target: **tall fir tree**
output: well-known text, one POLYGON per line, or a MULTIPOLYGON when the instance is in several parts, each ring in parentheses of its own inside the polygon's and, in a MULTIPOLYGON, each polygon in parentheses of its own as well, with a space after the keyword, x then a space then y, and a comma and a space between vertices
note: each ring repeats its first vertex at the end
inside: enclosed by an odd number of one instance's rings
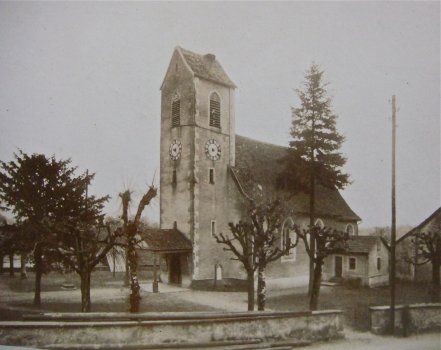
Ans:
MULTIPOLYGON (((300 100, 300 106, 292 108, 292 125, 290 131, 292 139, 289 143, 290 147, 283 176, 285 186, 294 191, 301 191, 309 193, 310 201, 309 205, 310 227, 315 226, 315 219, 316 185, 342 189, 349 183, 349 175, 342 172, 341 168, 345 164, 346 159, 339 150, 345 138, 338 131, 336 127, 337 115, 332 111, 331 99, 328 95, 327 88, 328 84, 323 79, 324 72, 317 64, 313 63, 305 75, 305 79, 300 89, 295 90, 300 100)), ((314 259, 310 259, 310 273, 309 292, 311 295, 314 276, 314 259)), ((310 249, 314 255, 316 242, 312 234, 311 236, 310 249)))

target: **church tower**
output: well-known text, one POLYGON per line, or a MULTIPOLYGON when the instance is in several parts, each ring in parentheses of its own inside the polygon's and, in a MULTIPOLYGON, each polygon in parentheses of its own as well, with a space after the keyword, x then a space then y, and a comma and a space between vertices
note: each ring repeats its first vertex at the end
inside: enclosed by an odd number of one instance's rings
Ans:
POLYGON ((176 46, 161 88, 161 135, 160 158, 160 229, 170 229, 174 227, 186 235, 192 243, 193 253, 185 257, 173 257, 174 265, 181 264, 177 267, 182 275, 181 284, 197 283, 200 281, 213 279, 221 264, 227 264, 222 247, 214 241, 213 234, 228 230, 228 222, 233 220, 230 216, 229 191, 237 191, 232 182, 229 172, 235 163, 235 134, 234 91, 236 87, 227 75, 213 54, 199 55, 176 46))

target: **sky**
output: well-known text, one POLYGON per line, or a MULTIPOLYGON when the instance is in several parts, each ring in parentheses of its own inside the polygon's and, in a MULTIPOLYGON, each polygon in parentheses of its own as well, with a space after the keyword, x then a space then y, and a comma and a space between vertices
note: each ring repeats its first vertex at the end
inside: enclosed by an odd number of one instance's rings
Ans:
MULTIPOLYGON (((137 199, 152 182, 159 185, 160 87, 175 46, 179 46, 201 54, 214 53, 236 86, 236 133, 278 145, 288 145, 292 109, 300 103, 294 90, 300 87, 306 71, 314 61, 324 70, 334 110, 338 115, 337 128, 347 138, 341 150, 348 159, 344 170, 351 175, 352 184, 341 193, 354 211, 362 218, 361 227, 386 226, 391 223, 391 95, 397 96, 397 225, 417 225, 440 206, 440 2, 434 2, 190 2, 1 2, 0 7, 0 159, 8 162, 19 148, 27 153, 43 153, 61 159, 70 158, 79 170, 97 173, 89 192, 112 197, 105 212, 115 217, 122 211, 117 194, 129 188, 137 199)), ((159 221, 159 198, 144 212, 151 221, 159 221)))

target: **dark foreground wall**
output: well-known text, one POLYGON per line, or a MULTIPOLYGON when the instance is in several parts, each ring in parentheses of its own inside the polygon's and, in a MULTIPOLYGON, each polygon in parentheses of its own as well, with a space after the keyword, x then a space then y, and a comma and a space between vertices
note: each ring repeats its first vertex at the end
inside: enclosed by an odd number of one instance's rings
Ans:
MULTIPOLYGON (((435 330, 441 330, 441 303, 433 303, 431 304, 414 304, 405 306, 401 305, 396 306, 395 311, 395 328, 396 332, 402 332, 407 334, 435 330)), ((378 306, 374 307, 370 307, 371 327, 371 332, 378 334, 384 334, 388 332, 389 319, 390 315, 389 306, 378 306)))
POLYGON ((7 322, 0 322, 0 343, 12 345, 33 346, 52 348, 65 344, 84 344, 116 345, 121 344, 141 344, 145 345, 171 343, 180 343, 211 342, 231 340, 250 340, 254 339, 265 340, 277 339, 324 340, 342 337, 343 328, 341 311, 335 310, 327 311, 303 312, 270 312, 222 313, 200 313, 126 314, 87 314, 83 319, 81 314, 55 314, 43 316, 38 320, 7 322))

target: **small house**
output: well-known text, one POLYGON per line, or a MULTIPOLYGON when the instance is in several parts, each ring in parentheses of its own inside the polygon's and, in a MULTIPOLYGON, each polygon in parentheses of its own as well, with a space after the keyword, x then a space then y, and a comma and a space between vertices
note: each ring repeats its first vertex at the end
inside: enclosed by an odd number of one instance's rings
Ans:
POLYGON ((325 260, 323 268, 323 280, 333 280, 346 281, 351 280, 358 281, 363 286, 374 287, 382 285, 387 285, 389 280, 389 249, 381 237, 375 236, 350 236, 347 245, 347 249, 335 254, 328 256, 325 260))
POLYGON ((431 232, 440 231, 441 223, 441 207, 438 209, 422 222, 397 240, 396 245, 396 267, 397 277, 404 280, 423 282, 430 282, 432 279, 432 265, 429 263, 424 263, 424 259, 418 254, 418 245, 415 243, 418 238, 418 234, 422 232, 426 233, 431 232))

